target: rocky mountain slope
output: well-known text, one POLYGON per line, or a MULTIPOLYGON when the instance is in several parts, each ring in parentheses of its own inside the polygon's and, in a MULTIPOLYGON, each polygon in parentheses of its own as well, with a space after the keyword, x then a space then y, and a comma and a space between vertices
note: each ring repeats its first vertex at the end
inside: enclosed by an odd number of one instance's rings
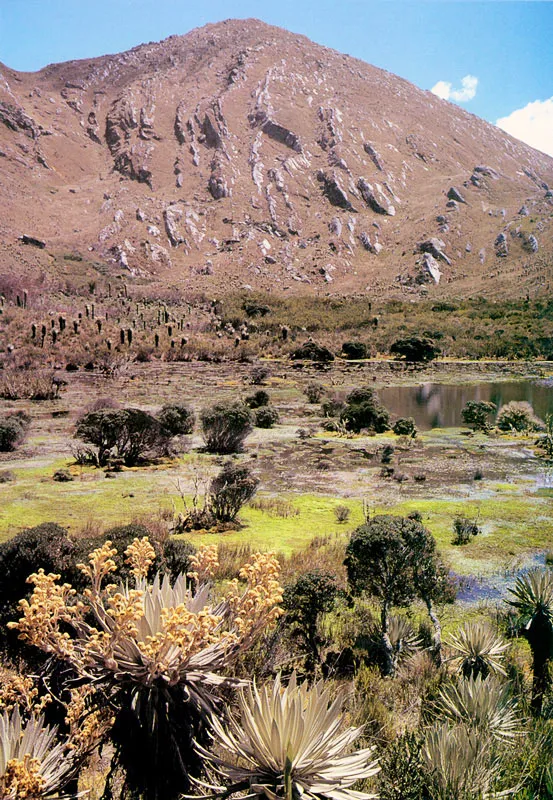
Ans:
POLYGON ((0 236, 3 254, 2 273, 52 271, 65 255, 105 271, 216 294, 246 286, 273 291, 364 292, 377 296, 431 291, 440 294, 482 292, 491 296, 546 291, 553 260, 553 160, 460 108, 419 89, 396 76, 262 22, 231 20, 135 48, 123 54, 49 66, 37 73, 18 73, 0 64, 0 236))

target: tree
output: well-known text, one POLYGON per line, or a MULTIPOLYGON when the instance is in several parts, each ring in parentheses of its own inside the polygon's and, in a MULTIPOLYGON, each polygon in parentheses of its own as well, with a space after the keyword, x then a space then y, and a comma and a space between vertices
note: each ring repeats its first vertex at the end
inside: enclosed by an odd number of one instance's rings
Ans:
POLYGON ((393 606, 406 606, 416 597, 420 597, 426 604, 434 625, 438 621, 435 646, 439 648, 439 621, 433 611, 433 603, 446 595, 445 569, 439 559, 431 533, 417 520, 393 516, 382 515, 375 517, 354 531, 347 546, 345 564, 351 589, 354 594, 366 592, 378 599, 380 604, 382 645, 384 654, 383 675, 393 675, 397 665, 397 657, 389 637, 390 614, 393 606))
POLYGON ((134 466, 146 453, 160 451, 166 446, 167 438, 159 421, 149 413, 137 408, 127 408, 125 409, 102 409, 87 413, 78 421, 75 436, 85 442, 97 447, 96 459, 98 466, 105 466, 114 457, 122 460, 126 466, 134 466))
POLYGON ((200 415, 204 439, 208 452, 222 454, 230 454, 241 451, 245 439, 253 429, 253 414, 245 404, 238 402, 217 404, 202 411, 200 415))
POLYGON ((346 429, 358 433, 364 429, 380 433, 389 429, 389 412, 380 402, 377 393, 371 388, 354 389, 346 398, 346 406, 342 411, 340 417, 341 422, 345 425, 346 429))
POLYGON ((439 355, 440 351, 433 340, 429 338, 414 336, 396 340, 390 347, 390 353, 396 357, 410 363, 425 363, 434 359, 439 355))
POLYGON ((506 601, 519 612, 518 628, 521 634, 528 642, 532 652, 533 664, 533 685, 531 707, 535 715, 541 714, 544 697, 551 684, 550 670, 553 659, 553 573, 551 569, 539 568, 518 577, 513 588, 508 590, 516 599, 506 601))
POLYGON ((312 671, 320 661, 320 648, 324 642, 319 633, 319 623, 322 614, 331 610, 334 604, 338 591, 335 575, 319 571, 309 571, 301 575, 292 583, 285 587, 283 595, 283 606, 286 613, 283 621, 285 625, 289 626, 294 637, 300 641, 302 647, 307 653, 306 669, 312 671))
POLYGON ((462 418, 464 423, 476 431, 488 432, 490 430, 489 415, 495 412, 497 407, 493 402, 481 401, 468 401, 462 411, 462 418))

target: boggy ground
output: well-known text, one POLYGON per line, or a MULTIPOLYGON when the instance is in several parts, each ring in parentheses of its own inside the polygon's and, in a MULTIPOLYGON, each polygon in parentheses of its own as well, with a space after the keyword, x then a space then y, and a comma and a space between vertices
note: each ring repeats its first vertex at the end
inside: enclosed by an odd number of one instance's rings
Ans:
MULTIPOLYGON (((365 513, 407 513, 418 509, 453 569, 461 575, 486 576, 514 569, 537 553, 553 548, 552 490, 547 485, 548 465, 534 451, 532 438, 471 434, 465 427, 421 431, 412 443, 389 433, 373 436, 345 436, 322 431, 320 405, 308 403, 302 391, 311 380, 321 381, 328 393, 344 395, 354 387, 415 384, 427 381, 467 382, 545 376, 550 365, 489 362, 436 362, 423 370, 403 370, 390 362, 339 363, 322 369, 313 364, 296 366, 287 361, 264 362, 271 372, 265 386, 280 414, 280 424, 269 430, 255 429, 239 458, 249 464, 261 483, 255 501, 241 512, 242 529, 222 534, 203 532, 187 534, 194 541, 241 543, 288 554, 304 549, 315 537, 345 538, 351 529, 362 522, 365 513), (457 514, 476 519, 483 531, 467 547, 452 547, 452 523, 457 514), (391 465, 402 480, 382 476, 381 455, 386 443, 395 447, 391 465), (350 508, 350 520, 339 524, 333 510, 340 504, 350 508)), ((14 453, 0 455, 0 469, 12 471, 15 480, 0 484, 0 534, 4 539, 24 528, 52 519, 77 532, 96 531, 150 515, 166 523, 183 508, 182 493, 189 503, 197 483, 200 492, 225 459, 204 453, 198 428, 179 455, 152 465, 123 470, 108 480, 103 470, 75 465, 72 455, 75 419, 96 399, 107 396, 121 403, 156 411, 165 402, 186 402, 198 410, 216 401, 244 397, 257 389, 250 382, 252 364, 175 363, 130 364, 125 372, 113 378, 82 372, 67 375, 67 384, 59 400, 36 403, 1 401, 0 411, 27 408, 33 417, 27 441, 14 453), (55 470, 68 467, 75 480, 62 484, 53 480, 55 470)))

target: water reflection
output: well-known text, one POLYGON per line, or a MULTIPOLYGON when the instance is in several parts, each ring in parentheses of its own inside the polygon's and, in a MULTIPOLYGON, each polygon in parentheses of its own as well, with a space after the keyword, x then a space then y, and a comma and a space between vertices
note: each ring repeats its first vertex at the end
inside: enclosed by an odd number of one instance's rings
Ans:
POLYGON ((385 387, 379 392, 382 403, 395 415, 413 417, 419 429, 426 430, 436 427, 456 427, 462 425, 461 411, 468 401, 491 401, 499 408, 508 402, 525 400, 531 403, 536 414, 543 419, 547 413, 553 413, 553 386, 527 381, 510 382, 484 382, 473 384, 450 385, 426 383, 415 386, 385 387))

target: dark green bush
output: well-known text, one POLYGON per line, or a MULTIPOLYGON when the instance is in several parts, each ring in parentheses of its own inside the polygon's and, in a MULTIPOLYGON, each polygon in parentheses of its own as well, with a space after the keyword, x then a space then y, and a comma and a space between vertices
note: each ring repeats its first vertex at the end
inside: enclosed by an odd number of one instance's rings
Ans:
POLYGON ((351 360, 368 359, 368 349, 366 344, 356 341, 348 341, 343 343, 342 348, 342 352, 345 358, 351 360))
POLYGON ((270 400, 269 394, 264 390, 260 389, 253 394, 246 397, 245 402, 248 407, 252 409, 256 409, 263 406, 267 406, 269 404, 270 400))
POLYGON ((496 406, 493 402, 479 401, 468 401, 461 411, 463 422, 474 430, 486 432, 490 429, 489 416, 496 411, 496 406))
POLYGON ((242 449, 245 438, 250 434, 253 428, 253 416, 251 411, 244 403, 236 402, 219 403, 203 410, 200 415, 204 440, 208 451, 213 453, 226 454, 238 452, 242 449))
POLYGON ((454 536, 452 543, 454 545, 465 545, 469 543, 471 539, 481 532, 476 522, 464 517, 456 517, 453 524, 454 536))
POLYGON ((272 427, 279 422, 279 415, 277 409, 270 405, 266 405, 256 409, 254 414, 255 426, 260 428, 267 429, 272 427))
POLYGON ((187 435, 193 433, 195 422, 195 416, 193 411, 185 405, 177 404, 171 404, 163 406, 157 415, 157 419, 161 426, 162 431, 166 436, 171 437, 182 435, 187 435))
POLYGON ((390 346, 390 353, 395 356, 411 363, 426 362, 430 361, 436 358, 440 352, 439 348, 435 345, 434 341, 428 338, 415 336, 412 336, 397 340, 390 346))
POLYGON ((394 433, 399 436, 407 436, 412 438, 416 438, 417 430, 415 420, 411 417, 407 418, 399 418, 394 424, 392 429, 394 433))
POLYGON ((294 360, 309 360, 324 363, 334 361, 335 358, 333 353, 328 348, 313 341, 307 341, 291 353, 290 358, 294 360))
POLYGON ((287 627, 302 649, 307 655, 306 669, 312 670, 320 660, 320 649, 326 643, 319 631, 319 622, 322 614, 331 611, 338 593, 336 578, 333 574, 314 570, 301 575, 292 583, 285 586, 282 603, 285 613, 282 624, 287 627))
POLYGON ((370 388, 352 390, 346 400, 346 405, 339 417, 348 430, 358 433, 364 429, 378 433, 389 430, 389 414, 385 407, 381 404, 375 391, 370 388))

